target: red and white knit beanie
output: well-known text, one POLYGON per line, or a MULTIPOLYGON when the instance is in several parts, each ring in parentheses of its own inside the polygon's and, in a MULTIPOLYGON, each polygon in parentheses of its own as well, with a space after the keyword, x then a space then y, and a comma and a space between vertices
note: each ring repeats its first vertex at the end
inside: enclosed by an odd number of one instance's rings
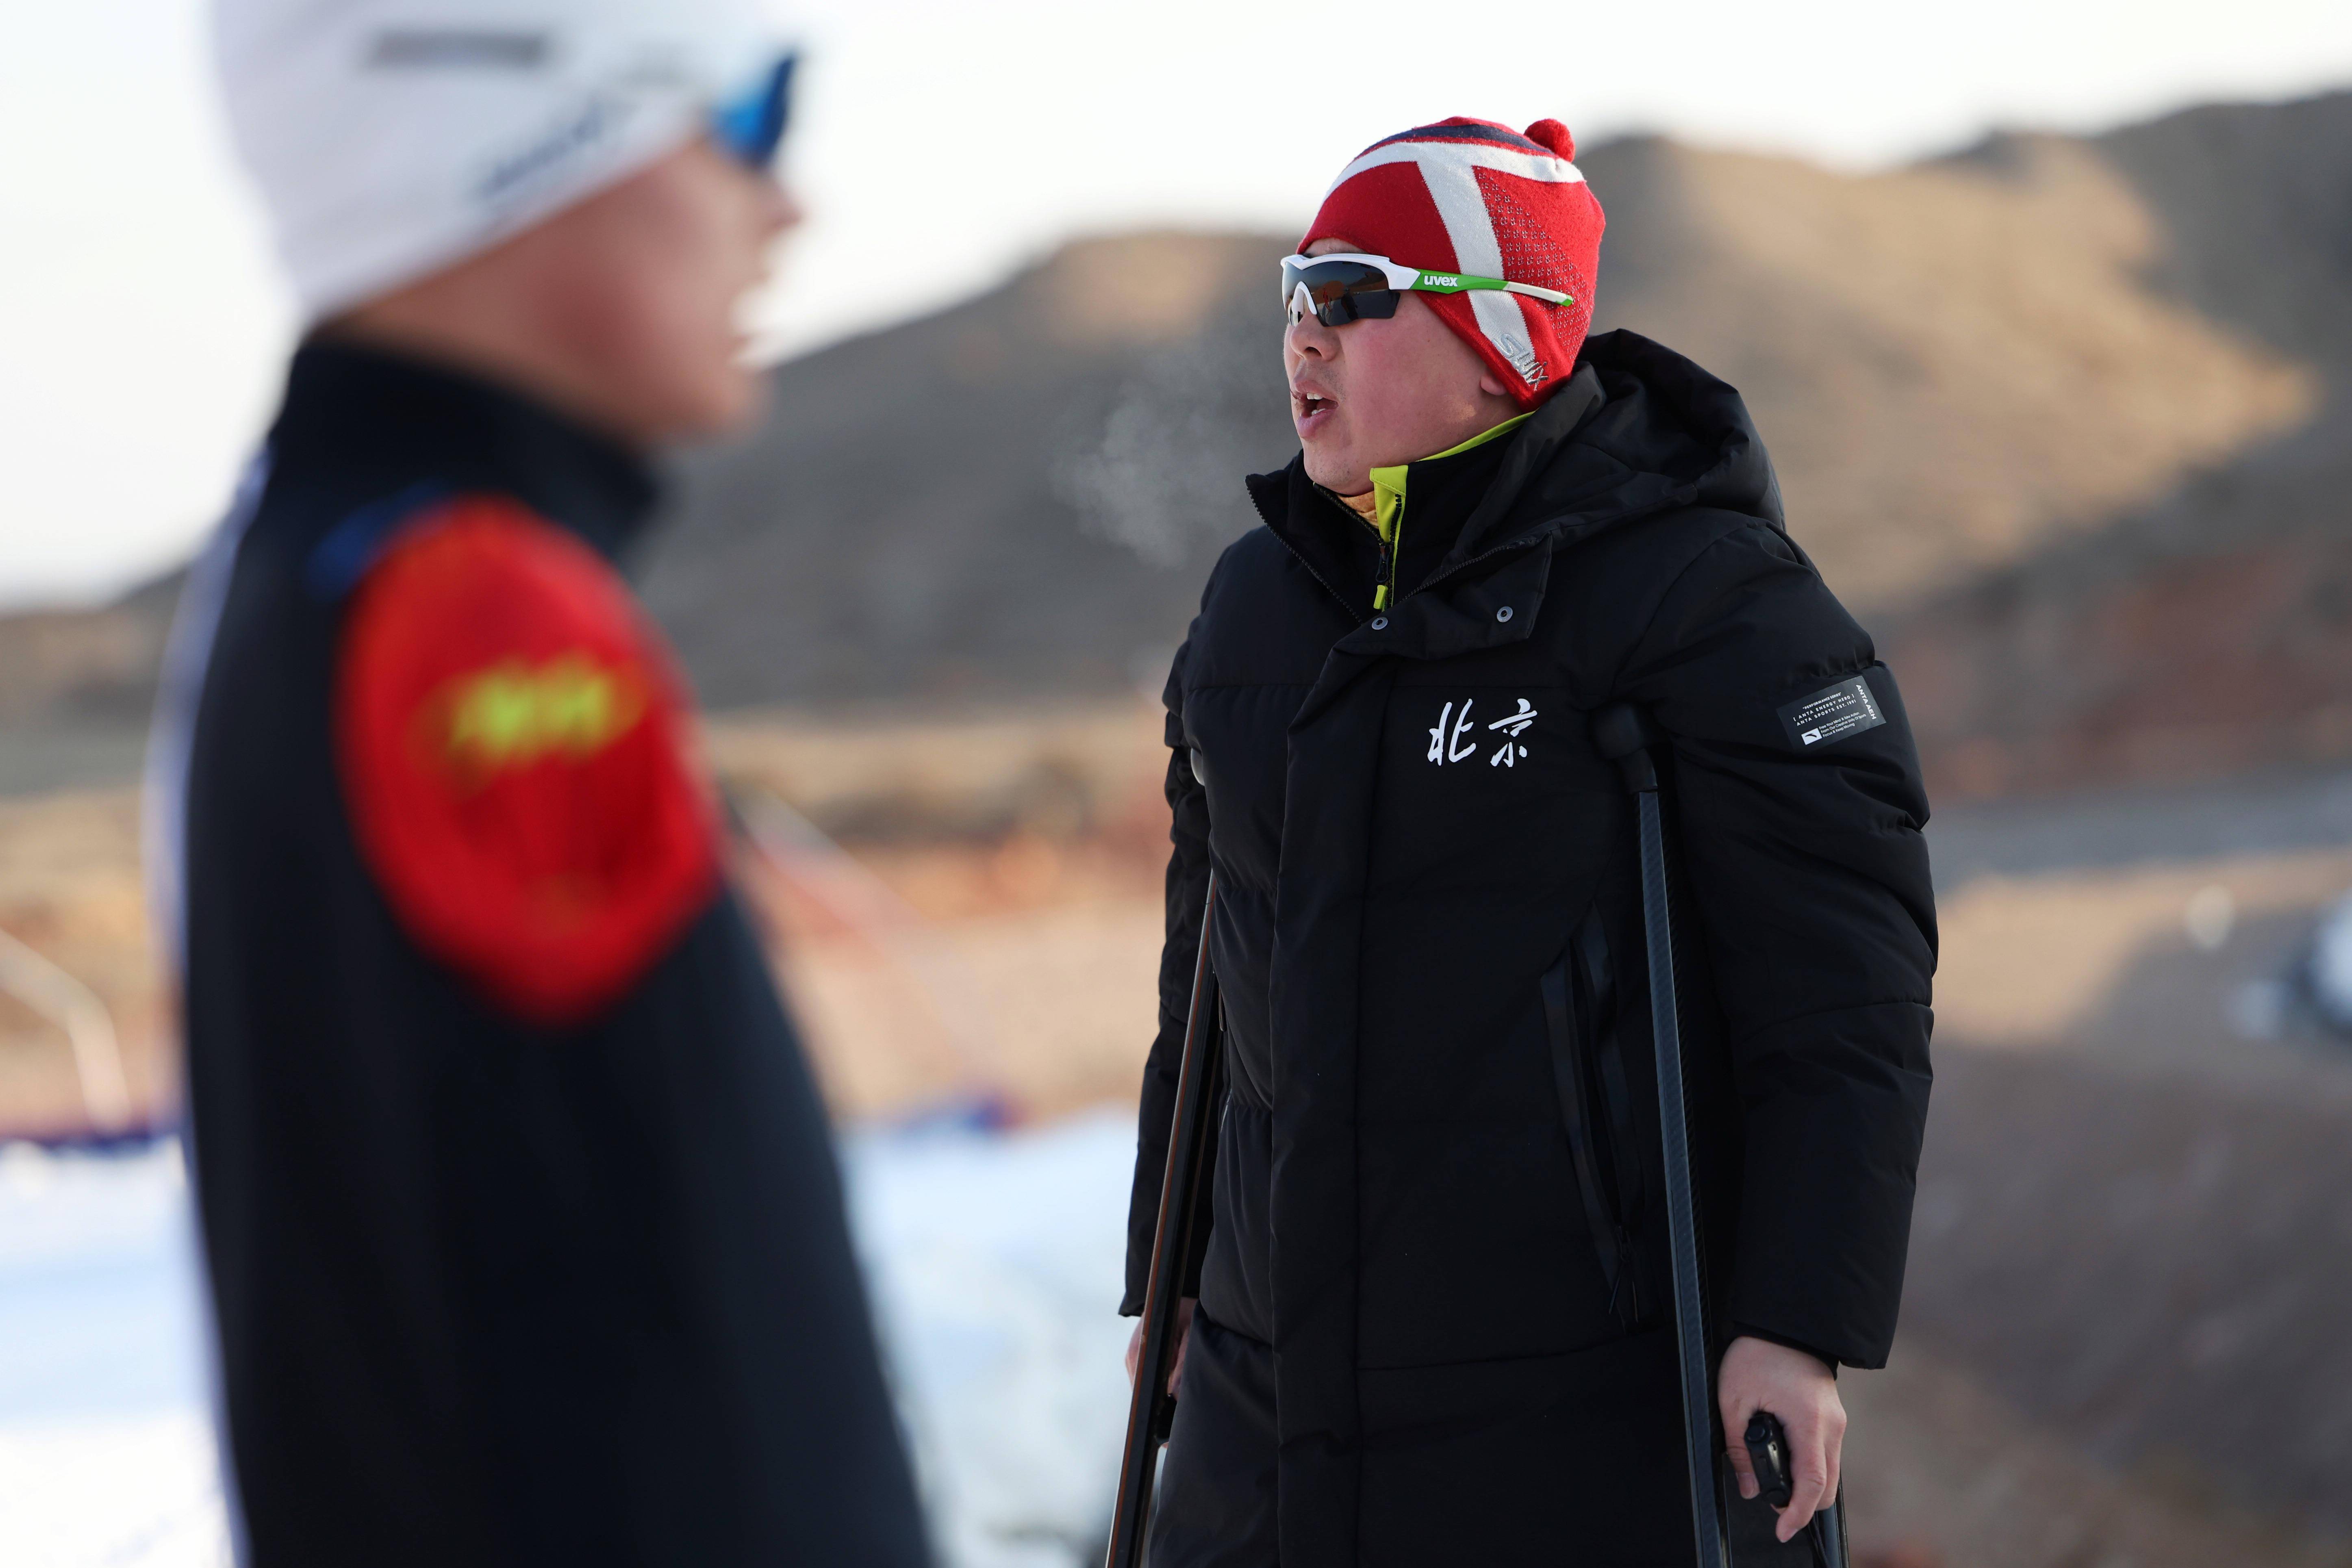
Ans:
POLYGON ((1518 133, 1497 122, 1457 117, 1404 132, 1374 143, 1341 171, 1297 248, 1334 237, 1418 269, 1498 278, 1567 292, 1573 302, 1560 306, 1500 291, 1418 296, 1495 368, 1522 406, 1533 407, 1569 376, 1590 325, 1604 214, 1573 162, 1574 141, 1560 121, 1543 119, 1518 133))

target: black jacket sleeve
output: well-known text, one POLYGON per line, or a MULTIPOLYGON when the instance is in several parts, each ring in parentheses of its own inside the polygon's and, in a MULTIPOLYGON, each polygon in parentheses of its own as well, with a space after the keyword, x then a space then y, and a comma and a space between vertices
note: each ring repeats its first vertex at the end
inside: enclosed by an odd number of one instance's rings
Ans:
POLYGON ((1719 537, 1696 555, 1666 593, 1621 673, 1621 693, 1648 707, 1672 739, 1677 835, 1699 933, 1719 999, 1746 1139, 1727 1320, 1863 1368, 1885 1364, 1898 1312, 1916 1168, 1930 1085, 1928 1046, 1936 927, 1923 826, 1928 814, 1913 739, 1891 673, 1800 551, 1778 531, 1757 523, 1719 537), (1882 722, 1811 742, 1783 711, 1856 677, 1864 681, 1882 722))
MULTIPOLYGON (((1166 935, 1160 967, 1159 1023, 1143 1077, 1139 1123, 1138 1155, 1131 1194, 1122 1316, 1141 1313, 1159 1208, 1209 874, 1207 800, 1193 770, 1182 717, 1182 681, 1187 649, 1179 648, 1167 687, 1167 741, 1171 752, 1164 787, 1171 811, 1171 853, 1166 875, 1166 935)), ((1188 1259, 1184 1295, 1197 1295, 1201 1258, 1188 1259)), ((1200 1174, 1204 1183, 1213 1179, 1213 1161, 1200 1174)))

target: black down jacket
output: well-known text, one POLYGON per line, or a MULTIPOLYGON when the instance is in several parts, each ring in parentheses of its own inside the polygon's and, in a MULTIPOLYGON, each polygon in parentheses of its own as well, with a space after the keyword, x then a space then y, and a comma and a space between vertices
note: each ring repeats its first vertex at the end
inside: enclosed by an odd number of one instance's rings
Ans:
POLYGON ((1769 460, 1735 389, 1648 340, 1622 331, 1592 339, 1572 380, 1511 436, 1409 468, 1392 608, 1372 608, 1381 549, 1371 531, 1292 465, 1248 482, 1263 521, 1220 559, 1166 689, 1173 831, 1160 1030, 1144 1081, 1125 1310, 1139 1310, 1208 868, 1223 889, 1210 947, 1226 999, 1229 1085, 1214 1164, 1213 1229, 1196 1284, 1203 1312, 1275 1350, 1283 1564, 1689 1561, 1633 808, 1618 773, 1588 738, 1591 712, 1620 699, 1644 704, 1672 738, 1669 791, 1680 898, 1676 950, 1716 1340, 1753 1332, 1858 1367, 1884 1364, 1895 1326, 1927 1099, 1934 919, 1916 751, 1892 677, 1785 530, 1769 460), (1596 1505, 1614 1514, 1610 1541, 1578 1540, 1596 1505))
MULTIPOLYGON (((265 479, 194 570, 183 603, 155 765, 157 818, 184 826, 184 897, 160 905, 186 932, 184 984, 194 1163, 216 1333, 228 1468, 250 1568, 526 1568, 799 1563, 917 1568, 929 1560, 853 1251, 826 1119, 753 927, 715 874, 635 956, 500 964, 509 977, 605 971, 611 995, 560 1026, 523 1015, 415 894, 498 890, 478 844, 626 868, 649 860, 644 808, 657 796, 610 774, 582 776, 601 740, 513 721, 535 654, 478 654, 499 682, 506 734, 563 733, 571 743, 440 790, 452 771, 362 769, 349 742, 366 731, 362 607, 394 588, 403 552, 449 536, 434 510, 451 496, 534 518, 498 536, 614 584, 607 560, 637 535, 656 496, 644 464, 533 398, 455 371, 350 344, 304 346, 269 437, 265 479), (388 797, 411 807, 446 793, 486 826, 455 850, 365 832, 388 797)), ((490 582, 435 641, 455 649, 561 621, 540 576, 491 577, 478 558, 436 570, 432 593, 490 582)), ((398 754, 457 755, 446 685, 409 709, 398 754)), ((593 911, 619 879, 573 872, 593 911)))

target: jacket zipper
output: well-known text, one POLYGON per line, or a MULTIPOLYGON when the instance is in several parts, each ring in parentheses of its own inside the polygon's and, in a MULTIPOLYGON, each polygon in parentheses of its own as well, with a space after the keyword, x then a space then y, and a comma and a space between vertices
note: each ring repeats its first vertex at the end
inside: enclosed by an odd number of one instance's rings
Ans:
POLYGON ((1375 583, 1372 607, 1376 612, 1389 608, 1395 601, 1398 562, 1401 552, 1403 503, 1401 498, 1396 514, 1393 538, 1381 532, 1376 520, 1364 518, 1344 506, 1339 507, 1352 519, 1372 534, 1376 547, 1375 583))
MULTIPOLYGON (((1402 535, 1405 511, 1405 501, 1401 495, 1393 521, 1393 535, 1381 538, 1381 551, 1375 576, 1374 607, 1381 610, 1390 607, 1396 599, 1397 574, 1402 550, 1402 535)), ((1379 531, 1375 522, 1374 531, 1377 536, 1379 531)))

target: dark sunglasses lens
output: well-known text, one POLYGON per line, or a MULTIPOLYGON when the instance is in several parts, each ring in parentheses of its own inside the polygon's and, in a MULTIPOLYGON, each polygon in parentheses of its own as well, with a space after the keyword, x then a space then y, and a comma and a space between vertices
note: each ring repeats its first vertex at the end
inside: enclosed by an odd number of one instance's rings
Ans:
POLYGON ((1295 301, 1298 289, 1303 285, 1318 320, 1328 326, 1337 326, 1361 318, 1385 319, 1394 314, 1395 298, 1385 274, 1380 268, 1353 261, 1315 261, 1306 264, 1286 263, 1283 268, 1283 290, 1286 302, 1295 301))
POLYGON ((1318 318, 1327 325, 1335 327, 1353 321, 1366 319, 1389 319, 1394 316, 1399 297, 1397 292, 1384 287, 1376 290, 1349 291, 1318 310, 1318 318))

